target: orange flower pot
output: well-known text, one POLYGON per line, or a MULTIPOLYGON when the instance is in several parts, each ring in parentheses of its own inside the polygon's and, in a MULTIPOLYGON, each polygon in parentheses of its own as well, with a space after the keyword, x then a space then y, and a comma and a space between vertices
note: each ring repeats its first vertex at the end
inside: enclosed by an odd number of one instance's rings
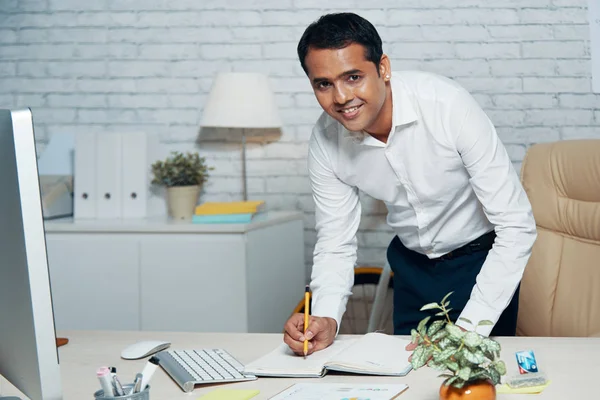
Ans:
POLYGON ((496 389, 492 382, 488 380, 480 380, 466 384, 462 388, 458 388, 451 386, 445 386, 443 383, 440 388, 439 395, 439 400, 496 400, 496 389))

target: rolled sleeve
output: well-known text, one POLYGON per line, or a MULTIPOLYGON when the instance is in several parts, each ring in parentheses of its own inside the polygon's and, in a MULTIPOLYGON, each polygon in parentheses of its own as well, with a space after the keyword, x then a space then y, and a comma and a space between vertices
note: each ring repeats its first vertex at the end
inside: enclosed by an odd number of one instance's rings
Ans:
POLYGON ((335 174, 327 151, 328 139, 315 127, 309 144, 308 165, 308 172, 315 205, 315 214, 317 238, 313 256, 313 265, 311 277, 312 303, 312 315, 336 319, 338 333, 354 281, 354 268, 357 257, 357 243, 356 234, 360 220, 361 208, 357 189, 341 181, 335 174))
MULTIPOLYGON (((492 123, 474 99, 465 91, 460 91, 453 104, 449 119, 457 150, 470 176, 470 183, 488 219, 495 227, 496 239, 478 275, 470 298, 460 316, 470 320, 476 325, 478 321, 489 320, 495 325, 504 310, 510 302, 521 279, 537 234, 536 227, 530 203, 505 148, 499 139, 492 123)), ((477 333, 488 336, 491 332, 494 325, 485 325, 477 327, 477 333)), ((468 329, 473 329, 470 325, 459 320, 456 324, 468 329)))

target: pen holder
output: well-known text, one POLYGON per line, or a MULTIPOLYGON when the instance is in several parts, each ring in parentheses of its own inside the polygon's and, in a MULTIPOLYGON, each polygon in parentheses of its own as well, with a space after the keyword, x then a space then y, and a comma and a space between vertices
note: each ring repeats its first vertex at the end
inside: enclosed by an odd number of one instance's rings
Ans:
MULTIPOLYGON (((117 400, 115 399, 123 400, 149 400, 150 396, 149 392, 151 387, 148 384, 145 389, 138 393, 126 394, 122 396, 113 396, 112 394, 108 396, 104 396, 104 392, 102 389, 98 390, 94 393, 94 400, 117 400)), ((122 386, 125 393, 129 393, 129 391, 133 388, 134 384, 127 384, 122 386)))

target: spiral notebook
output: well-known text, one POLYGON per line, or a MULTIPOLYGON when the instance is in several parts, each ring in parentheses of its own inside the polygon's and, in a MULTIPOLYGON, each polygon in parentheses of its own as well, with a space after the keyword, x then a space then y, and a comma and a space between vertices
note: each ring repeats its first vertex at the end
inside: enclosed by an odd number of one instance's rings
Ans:
POLYGON ((335 371, 368 375, 405 376, 412 368, 408 359, 411 353, 405 350, 406 345, 411 341, 398 337, 379 333, 370 333, 358 338, 350 337, 339 337, 327 348, 313 353, 305 358, 294 354, 284 342, 266 355, 244 366, 244 372, 251 375, 274 377, 322 377, 329 371, 335 371))

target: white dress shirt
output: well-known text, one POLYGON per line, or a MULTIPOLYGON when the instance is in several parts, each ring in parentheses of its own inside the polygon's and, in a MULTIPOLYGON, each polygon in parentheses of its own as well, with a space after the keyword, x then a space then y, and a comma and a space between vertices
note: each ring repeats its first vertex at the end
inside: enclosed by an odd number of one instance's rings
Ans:
MULTIPOLYGON (((391 85, 393 104, 392 128, 386 144, 367 134, 349 131, 324 112, 317 122, 310 139, 308 159, 309 176, 315 202, 317 242, 315 247, 311 283, 313 294, 313 315, 335 318, 339 326, 353 285, 354 269, 357 257, 357 232, 361 214, 358 190, 384 202, 388 208, 387 222, 407 248, 435 259, 495 229, 497 236, 478 276, 470 298, 461 314, 476 324, 480 320, 489 319, 495 324, 511 300, 520 281, 536 237, 536 228, 530 204, 506 151, 489 119, 472 96, 452 80, 426 72, 405 71, 392 73, 391 85)), ((488 336, 493 326, 481 326, 476 331, 488 336)), ((459 320, 458 325, 472 329, 459 320)))

